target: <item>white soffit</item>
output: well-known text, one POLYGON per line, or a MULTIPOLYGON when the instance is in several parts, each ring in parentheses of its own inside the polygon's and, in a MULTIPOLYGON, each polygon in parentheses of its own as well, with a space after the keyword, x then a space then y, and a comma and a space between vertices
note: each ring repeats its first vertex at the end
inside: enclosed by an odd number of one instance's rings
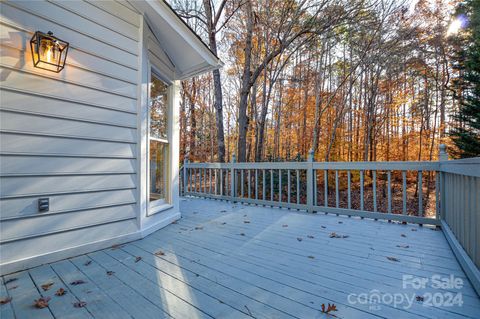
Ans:
POLYGON ((160 0, 145 0, 143 1, 130 1, 130 4, 143 14, 152 31, 160 42, 163 49, 170 58, 176 69, 176 79, 180 80, 195 76, 205 72, 220 68, 223 64, 208 48, 201 40, 164 1, 160 0))

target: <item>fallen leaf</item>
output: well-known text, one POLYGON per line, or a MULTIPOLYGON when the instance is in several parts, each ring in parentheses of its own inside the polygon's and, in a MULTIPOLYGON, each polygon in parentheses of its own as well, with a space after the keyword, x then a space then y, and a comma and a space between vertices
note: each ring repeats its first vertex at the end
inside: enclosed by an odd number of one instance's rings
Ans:
POLYGON ((315 259, 315 257, 310 255, 308 256, 307 257, 311 259, 315 259))
POLYGON ((417 231, 417 229, 413 228, 412 227, 411 231, 417 231))
POLYGON ((196 211, 194 211, 193 214, 198 214, 198 212, 196 211))
POLYGON ((228 211, 225 210, 221 210, 220 212, 224 213, 228 211))
POLYGON ((51 282, 41 285, 41 287, 44 291, 48 291, 54 283, 52 282, 51 282))
POLYGON ((59 288, 55 293, 56 296, 62 296, 66 294, 66 290, 62 288, 59 288))
POLYGON ((289 227, 287 226, 289 225, 286 224, 282 225, 282 227, 289 227))
POLYGON ((346 235, 341 235, 335 233, 335 232, 331 232, 333 233, 330 233, 329 237, 332 238, 347 238, 350 236, 346 235))
POLYGON ((78 285, 86 283, 85 281, 81 280, 76 280, 70 283, 72 285, 78 285))
POLYGON ((409 248, 409 245, 396 245, 396 247, 403 248, 409 248))
POLYGON ((246 220, 243 222, 246 224, 250 223, 250 221, 246 220))
POLYGON ((135 263, 137 263, 142 260, 142 257, 138 256, 135 258, 135 263))
POLYGON ((322 307, 322 312, 327 314, 333 311, 338 311, 335 304, 332 303, 331 305, 329 302, 327 307, 325 307, 325 304, 322 304, 321 309, 322 307))
POLYGON ((201 226, 197 226, 196 225, 195 230, 201 230, 204 228, 201 226))
POLYGON ((241 233, 238 235, 242 236, 245 236, 245 233, 241 233))
POLYGON ((397 262, 401 261, 400 260, 394 257, 388 256, 386 258, 391 261, 397 262))
POLYGON ((422 296, 416 296, 416 301, 420 301, 423 302, 424 301, 424 297, 422 296))
POLYGON ((13 286, 9 288, 6 289, 10 290, 13 290, 19 287, 16 285, 14 286, 13 286))
POLYGON ((301 242, 303 239, 301 237, 297 237, 297 241, 301 242))
POLYGON ((87 303, 83 301, 78 301, 80 302, 76 302, 72 305, 76 308, 82 308, 86 306, 87 304, 87 303))
POLYGON ((2 305, 10 303, 12 299, 12 297, 1 297, 0 300, 0 305, 2 305))
POLYGON ((246 213, 243 217, 247 217, 246 213))
POLYGON ((84 266, 88 266, 93 262, 90 260, 86 262, 85 261, 84 266))
POLYGON ((113 271, 108 271, 105 273, 109 276, 111 276, 116 273, 113 271))
POLYGON ((307 237, 311 239, 315 238, 314 237, 313 235, 308 235, 307 237))
POLYGON ((327 226, 323 226, 322 224, 321 228, 325 229, 326 227, 327 226))
POLYGON ((228 224, 226 222, 222 222, 221 225, 223 225, 228 224))
POLYGON ((154 255, 159 256, 163 256, 166 254, 164 252, 160 250, 160 251, 155 252, 154 255))
POLYGON ((37 308, 42 309, 48 307, 49 304, 48 303, 50 299, 50 297, 43 297, 36 300, 34 300, 34 306, 37 308))
POLYGON ((177 224, 178 222, 176 220, 171 223, 172 224, 177 224))
POLYGON ((182 227, 181 226, 180 230, 187 231, 189 229, 182 227))
POLYGON ((401 237, 408 237, 404 234, 401 234, 401 237))
POLYGON ((115 244, 117 245, 112 245, 111 248, 111 250, 114 250, 119 249, 123 247, 123 245, 115 244))
POLYGON ((18 280, 17 278, 11 278, 7 280, 4 282, 5 285, 18 280))
POLYGON ((343 224, 343 222, 342 221, 338 221, 338 224, 343 224))

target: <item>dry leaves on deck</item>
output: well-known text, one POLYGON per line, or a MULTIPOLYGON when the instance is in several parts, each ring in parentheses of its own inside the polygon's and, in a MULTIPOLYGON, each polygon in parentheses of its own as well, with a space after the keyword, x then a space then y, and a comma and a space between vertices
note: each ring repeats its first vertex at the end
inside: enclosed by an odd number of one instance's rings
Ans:
POLYGON ((416 296, 416 301, 418 301, 421 302, 419 301, 423 302, 424 301, 424 297, 422 296, 416 296))
POLYGON ((2 305, 10 303, 12 299, 12 297, 3 297, 1 298, 0 299, 0 305, 2 305))
POLYGON ((36 300, 34 300, 34 306, 37 308, 42 309, 48 307, 50 299, 50 297, 43 297, 36 300))
POLYGON ((396 245, 396 247, 401 248, 409 248, 409 245, 396 245))
POLYGON ((76 280, 74 281, 73 281, 69 284, 74 285, 78 285, 86 283, 84 280, 76 280))
POLYGON ((332 238, 347 238, 350 236, 346 235, 340 235, 334 232, 333 232, 331 233, 330 233, 329 237, 332 238))
POLYGON ((306 256, 311 259, 315 259, 315 257, 311 255, 308 255, 310 256, 306 256))
POLYGON ((245 233, 241 233, 238 235, 242 236, 245 236, 245 233))
POLYGON ((401 237, 408 237, 404 234, 401 234, 401 237))
POLYGON ((244 223, 247 224, 251 222, 249 220, 245 220, 244 223))
POLYGON ((335 304, 331 303, 333 304, 328 303, 328 304, 326 307, 325 304, 322 304, 321 309, 322 307, 321 311, 324 313, 328 314, 333 311, 338 311, 335 304))
POLYGON ((109 276, 111 276, 116 273, 113 271, 108 271, 105 273, 109 276))
POLYGON ((289 226, 286 224, 285 224, 281 226, 284 227, 284 228, 289 226))
POLYGON ((56 296, 62 296, 66 294, 66 290, 62 288, 59 288, 55 293, 56 296))
POLYGON ((142 257, 138 256, 135 258, 135 263, 137 263, 142 260, 142 257))
POLYGON ((301 242, 303 239, 301 237, 297 237, 297 241, 301 242))
POLYGON ((48 283, 41 285, 41 287, 44 291, 48 291, 54 283, 52 282, 48 282, 48 283))
POLYGON ((307 238, 312 239, 314 239, 314 236, 312 235, 307 235, 307 238))
POLYGON ((80 302, 76 302, 72 305, 76 308, 82 308, 86 306, 87 304, 87 303, 83 301, 78 301, 80 302))
POLYGON ((123 247, 123 245, 115 244, 117 245, 112 245, 111 248, 111 250, 114 250, 119 249, 123 247))
POLYGON ((160 250, 160 251, 155 252, 154 255, 159 256, 163 256, 166 254, 164 252, 160 250))
POLYGON ((196 225, 195 230, 201 230, 204 228, 201 226, 197 226, 196 225))
POLYGON ((391 261, 397 262, 401 261, 399 259, 395 257, 387 256, 386 258, 391 261))
POLYGON ((90 260, 86 262, 85 261, 84 266, 88 266, 93 262, 90 260))

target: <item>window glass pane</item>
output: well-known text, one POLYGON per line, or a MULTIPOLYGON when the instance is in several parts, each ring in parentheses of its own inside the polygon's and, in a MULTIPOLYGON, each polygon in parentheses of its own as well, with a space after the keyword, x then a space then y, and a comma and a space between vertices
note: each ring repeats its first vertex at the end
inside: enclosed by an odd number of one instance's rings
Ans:
POLYGON ((153 140, 150 140, 150 193, 149 200, 154 201, 160 199, 166 199, 167 195, 167 172, 168 164, 167 166, 168 152, 168 144, 153 140))
POLYGON ((167 139, 167 109, 167 85, 157 78, 152 74, 151 78, 150 93, 150 136, 154 138, 163 138, 167 139))

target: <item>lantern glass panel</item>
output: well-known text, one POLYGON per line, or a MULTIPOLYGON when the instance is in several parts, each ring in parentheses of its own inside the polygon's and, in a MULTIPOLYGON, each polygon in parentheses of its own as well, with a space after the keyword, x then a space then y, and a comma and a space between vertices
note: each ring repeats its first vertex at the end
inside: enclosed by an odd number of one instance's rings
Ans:
POLYGON ((43 69, 59 73, 64 68, 69 45, 68 43, 57 38, 51 33, 45 34, 41 32, 37 31, 31 39, 31 48, 34 66, 43 69))

